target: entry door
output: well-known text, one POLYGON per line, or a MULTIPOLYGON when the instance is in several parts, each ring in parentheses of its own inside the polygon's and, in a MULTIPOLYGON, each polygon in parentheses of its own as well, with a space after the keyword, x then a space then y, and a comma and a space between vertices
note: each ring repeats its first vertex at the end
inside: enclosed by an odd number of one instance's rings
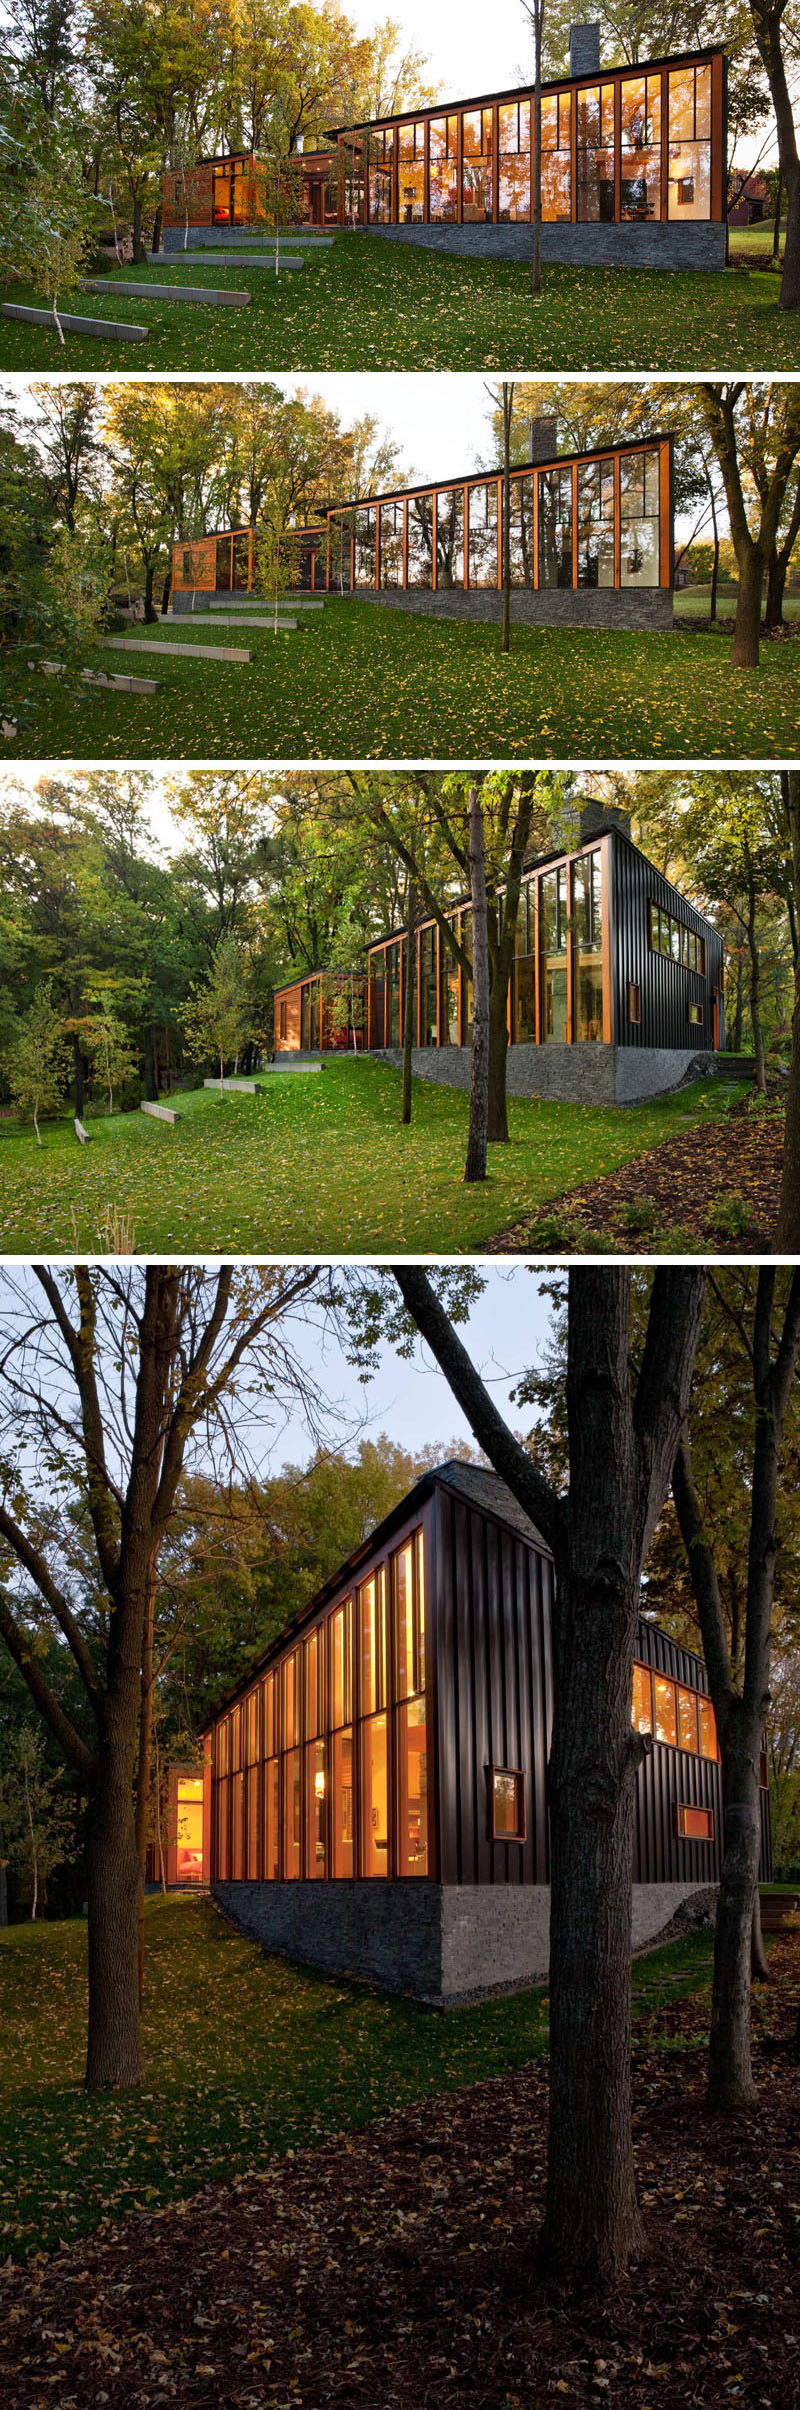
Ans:
POLYGON ((212 212, 214 225, 229 225, 232 221, 232 171, 230 162, 226 162, 213 169, 212 212))

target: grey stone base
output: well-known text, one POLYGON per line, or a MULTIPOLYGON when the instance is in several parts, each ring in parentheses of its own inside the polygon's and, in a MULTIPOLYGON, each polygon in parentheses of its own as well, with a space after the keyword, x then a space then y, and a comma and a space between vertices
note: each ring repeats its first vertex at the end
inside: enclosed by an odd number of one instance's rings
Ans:
MULTIPOLYGON (((590 590, 577 589, 513 590, 511 596, 511 618, 513 623, 598 628, 661 631, 672 629, 674 612, 673 590, 659 587, 617 590, 607 587, 590 590)), ((360 591, 344 599, 432 616, 499 624, 502 614, 502 597, 496 589, 467 591, 452 589, 434 592, 427 590, 371 592, 360 591)), ((327 599, 332 606, 339 598, 331 594, 327 599)))
MULTIPOLYGON (((674 1091, 697 1066, 696 1076, 714 1063, 714 1057, 677 1049, 615 1047, 597 1042, 570 1045, 552 1042, 539 1046, 526 1042, 509 1047, 507 1059, 508 1095, 605 1106, 623 1105, 674 1091)), ((469 1089, 471 1070, 471 1048, 451 1045, 437 1048, 414 1048, 411 1067, 418 1077, 446 1086, 469 1089)), ((374 1056, 398 1068, 403 1064, 401 1049, 386 1049, 374 1056)))
MULTIPOLYGON (((107 321, 60 311, 59 317, 62 330, 93 336, 98 339, 117 339, 123 341, 144 341, 149 330, 144 326, 123 321, 107 321)), ((8 317, 57 331, 52 311, 4 302, 1 313, 8 317)), ((124 287, 114 288, 123 291, 124 287)))
MULTIPOLYGON (((682 224, 545 224, 542 229, 542 257, 547 264, 605 267, 610 266, 663 271, 720 270, 726 266, 726 234, 724 225, 700 221, 682 224)), ((483 223, 463 225, 370 226, 366 231, 371 238, 410 244, 460 256, 523 261, 531 260, 532 227, 525 223, 494 225, 483 223)))
MULTIPOLYGON (((328 1974, 366 1979, 389 1993, 410 1995, 431 2006, 452 2007, 479 1998, 523 1988, 546 1979, 549 1956, 549 1887, 542 1885, 441 1886, 429 1881, 392 1882, 339 1880, 330 1882, 218 1883, 212 1886, 214 1898, 242 1931, 269 1951, 328 1974)), ((632 1949, 642 1949, 660 1933, 699 1886, 677 1882, 633 1886, 632 1949)))

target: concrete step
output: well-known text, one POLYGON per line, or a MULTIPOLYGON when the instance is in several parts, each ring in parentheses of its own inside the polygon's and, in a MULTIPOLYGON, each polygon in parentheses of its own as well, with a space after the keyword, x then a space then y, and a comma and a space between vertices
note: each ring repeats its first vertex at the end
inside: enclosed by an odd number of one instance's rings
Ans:
MULTIPOLYGON (((214 617, 214 625, 230 629, 240 626, 263 628, 268 633, 285 633, 296 631, 298 626, 296 618, 283 617, 279 614, 276 622, 274 616, 266 612, 260 614, 243 612, 232 616, 216 613, 214 617)), ((191 614, 193 624, 196 615, 191 614)), ((186 616, 179 613, 178 618, 186 616)))
MULTIPOLYGON (((216 250, 204 254, 194 253, 193 257, 201 264, 236 264, 257 264, 275 273, 274 252, 265 247, 264 251, 228 251, 216 250)), ((298 253, 289 253, 281 250, 279 257, 279 272, 286 270, 301 270, 306 264, 305 257, 298 253)), ((150 256, 149 265, 153 270, 177 264, 173 254, 150 256)))
POLYGON ((235 307, 247 306, 250 302, 250 292, 189 286, 165 285, 160 289, 147 283, 116 279, 93 279, 87 280, 87 289, 94 292, 131 294, 139 298, 235 307))
MULTIPOLYGON (((170 258, 186 256, 188 252, 206 251, 211 252, 222 248, 261 244, 274 246, 274 227, 271 234, 261 224, 253 226, 236 228, 222 227, 215 229, 205 227, 189 228, 188 241, 184 248, 183 231, 179 230, 179 239, 175 248, 165 245, 163 256, 170 258)), ((310 250, 331 247, 335 239, 332 233, 321 233, 311 229, 290 227, 281 229, 280 240, 291 248, 302 247, 310 250)))
POLYGON ((171 1125, 177 1124, 181 1116, 177 1110, 155 1102, 143 1101, 140 1105, 140 1111, 146 1115, 171 1125))
POLYGON ((251 651, 232 647, 219 647, 193 643, 182 644, 161 640, 113 636, 100 640, 103 649, 124 649, 166 655, 171 655, 191 660, 211 660, 220 662, 250 664, 251 651))
MULTIPOLYGON (((59 317, 62 330, 91 336, 97 339, 116 339, 135 342, 145 340, 149 331, 147 327, 124 321, 106 321, 60 311, 59 317)), ((2 303, 2 314, 6 317, 49 328, 57 336, 57 331, 52 311, 16 304, 2 303)))
MULTIPOLYGON (((253 610, 267 612, 274 607, 272 601, 261 596, 234 594, 223 600, 211 596, 204 602, 196 601, 192 615, 204 610, 217 614, 221 612, 237 613, 253 610)), ((324 610, 324 598, 308 598, 298 595, 278 595, 278 610, 288 609, 292 612, 324 610)))
POLYGON ((225 1077, 222 1082, 217 1078, 204 1078, 203 1083, 204 1090, 216 1090, 218 1094, 221 1086, 224 1092, 229 1092, 255 1096, 258 1092, 255 1080, 249 1080, 225 1077))

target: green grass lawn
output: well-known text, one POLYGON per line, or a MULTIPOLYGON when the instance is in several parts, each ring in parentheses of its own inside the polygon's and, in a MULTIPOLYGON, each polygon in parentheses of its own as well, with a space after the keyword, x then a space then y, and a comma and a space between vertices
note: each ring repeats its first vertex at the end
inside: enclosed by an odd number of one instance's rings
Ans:
POLYGON ((469 1097, 464 1093, 415 1079, 411 1127, 400 1127, 400 1073, 379 1061, 329 1059, 313 1080, 273 1075, 257 1098, 193 1090, 172 1099, 185 1118, 172 1128, 136 1111, 91 1121, 93 1144, 79 1147, 70 1120, 44 1126, 42 1147, 9 1119, 0 1124, 0 1251, 9 1254, 97 1252, 106 1211, 116 1206, 132 1227, 136 1252, 383 1256, 404 1252, 468 1252, 569 1185, 615 1168, 631 1156, 723 1111, 742 1088, 702 1082, 654 1103, 621 1109, 515 1099, 509 1105, 511 1144, 491 1147, 487 1182, 464 1186, 469 1097))
MULTIPOLYGON (((710 604, 710 586, 706 584, 684 588, 675 594, 675 615, 677 620, 708 619, 710 604)), ((737 605, 738 587, 733 580, 725 580, 718 583, 717 606, 719 618, 731 625, 734 619, 737 605)), ((792 591, 785 595, 783 609, 784 622, 791 627, 800 621, 800 592, 792 591)))
MULTIPOLYGON (((148 325, 148 341, 133 345, 67 333, 63 351, 56 331, 0 319, 0 366, 11 371, 67 370, 81 377, 102 369, 130 372, 302 370, 480 370, 639 370, 788 369, 800 367, 800 322, 779 309, 777 278, 760 272, 670 273, 580 267, 546 267, 543 297, 533 304, 527 263, 469 260, 342 232, 330 248, 308 255, 304 270, 277 278, 266 263, 215 266, 212 256, 178 255, 173 265, 153 272, 153 282, 226 284, 252 293, 248 309, 214 311, 198 305, 166 305, 105 294, 80 295, 63 307, 101 318, 126 318, 148 325)), ((44 307, 42 294, 16 285, 5 298, 44 307)), ((121 284, 148 276, 147 268, 112 271, 121 284)))
MULTIPOLYGON (((798 751, 799 642, 765 643, 758 670, 733 670, 730 633, 684 627, 661 633, 514 626, 510 654, 502 656, 498 626, 424 617, 367 602, 333 599, 294 635, 278 636, 258 627, 239 631, 239 642, 252 652, 249 664, 210 664, 177 656, 89 649, 60 679, 36 677, 27 668, 29 646, 6 662, 5 707, 16 715, 17 729, 1 748, 13 758, 197 758, 455 760, 706 758, 794 758, 798 751), (160 682, 155 696, 134 695, 81 685, 78 672, 83 660, 110 670, 150 675, 160 682)), ((198 627, 172 620, 151 631, 191 651, 198 627)), ((237 631, 215 632, 224 649, 237 648, 237 631)))
MULTIPOLYGON (((150 1899, 146 1913, 145 2079, 140 2092, 90 2098, 82 2088, 86 2007, 86 1929, 82 1921, 16 1926, 0 1933, 0 2256, 24 2257, 140 2208, 188 2197, 206 2183, 229 2181, 273 2156, 365 2124, 379 2113, 540 2058, 548 2043, 548 1995, 541 1989, 439 2016, 409 2001, 383 1999, 359 1984, 328 1981, 266 1957, 232 1930, 206 1899, 150 1899)), ((691 1991, 706 1995, 711 1939, 701 1933, 635 1962, 634 1998, 643 2015, 691 1991)))

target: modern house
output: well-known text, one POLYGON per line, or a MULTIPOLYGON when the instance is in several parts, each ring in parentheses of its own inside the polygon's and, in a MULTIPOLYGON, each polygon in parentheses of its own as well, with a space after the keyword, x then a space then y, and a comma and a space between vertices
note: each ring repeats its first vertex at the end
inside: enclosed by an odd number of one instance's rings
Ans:
POLYGON ((164 1884, 167 1889, 208 1885, 210 1864, 211 1786, 210 1766, 207 1761, 202 1771, 195 1765, 171 1764, 166 1767, 165 1794, 157 1821, 157 1828, 148 1844, 146 1867, 147 1886, 160 1887, 164 1884))
POLYGON ((366 1029, 366 983, 362 973, 347 974, 336 971, 321 970, 306 973, 274 990, 274 1053, 360 1052, 364 1050, 366 1029))
MULTIPOLYGON (((180 165, 165 170, 162 185, 163 251, 170 253, 216 242, 223 244, 235 230, 264 233, 275 223, 275 174, 253 151, 213 155, 185 168, 180 165)), ((307 153, 297 149, 286 162, 282 177, 281 220, 322 229, 336 223, 338 214, 338 176, 335 156, 328 150, 307 153)))
MULTIPOLYGON (((531 460, 511 469, 510 532, 512 616, 537 623, 663 629, 673 624, 673 437, 661 434, 577 453, 558 453, 556 420, 547 416, 531 422, 531 460)), ((500 471, 483 471, 424 483, 321 509, 314 523, 286 528, 282 582, 287 592, 363 599, 430 614, 485 619, 497 618, 501 611, 503 482, 500 471)), ((258 529, 249 527, 174 544, 172 608, 176 614, 203 609, 229 592, 248 593, 257 581, 258 529)))
MULTIPOLYGON (((602 67, 598 22, 571 28, 569 73, 542 86, 542 247, 544 260, 574 264, 711 269, 724 267, 727 145, 725 52, 717 46, 619 67, 602 67)), ((528 258, 533 204, 532 85, 397 113, 363 125, 331 128, 340 152, 339 221, 378 236, 474 255, 528 258)))
MULTIPOLYGON (((507 1008, 509 1093, 596 1103, 625 1104, 672 1088, 724 1046, 723 943, 720 933, 634 845, 622 818, 593 799, 582 809, 580 844, 529 864, 524 871, 507 1008)), ((415 932, 414 1072, 447 1085, 469 1086, 473 985, 435 922, 425 917, 415 932)), ((369 946, 361 1013, 367 1049, 399 1063, 403 1039, 407 933, 400 928, 369 946)), ((318 1051, 328 1044, 321 1016, 314 1020, 303 1000, 309 980, 276 992, 275 1051, 318 1051)), ((467 955, 471 945, 471 903, 466 898, 449 908, 446 916, 467 955)))
MULTIPOLYGON (((212 1784, 211 1881, 214 1894, 243 1930, 271 1949, 329 1972, 351 1973, 442 2006, 543 1977, 548 1960, 549 1866, 547 1763, 552 1717, 552 1558, 544 1542, 495 1473, 454 1461, 430 1471, 316 1595, 300 1618, 220 1706, 207 1739, 212 1784)), ((654 1741, 637 1777, 633 1915, 634 1946, 656 1936, 682 1902, 720 1879, 722 1806, 717 1738, 703 1662, 642 1618, 633 1680, 632 1721, 654 1741)), ((762 1878, 771 1866, 768 1792, 762 1788, 762 1878)))

